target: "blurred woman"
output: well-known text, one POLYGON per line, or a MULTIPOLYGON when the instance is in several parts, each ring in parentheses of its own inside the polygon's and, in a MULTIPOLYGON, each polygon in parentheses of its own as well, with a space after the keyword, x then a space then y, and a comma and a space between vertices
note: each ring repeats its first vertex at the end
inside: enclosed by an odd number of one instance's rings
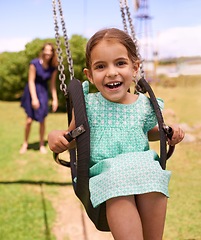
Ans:
POLYGON ((28 82, 25 87, 23 95, 21 101, 21 107, 23 107, 26 113, 25 132, 24 137, 24 141, 21 147, 20 152, 22 154, 26 152, 28 147, 28 141, 33 120, 39 122, 39 148, 41 153, 46 153, 47 151, 44 144, 45 126, 45 119, 48 114, 48 82, 50 79, 50 90, 52 97, 52 111, 55 112, 58 107, 58 101, 56 87, 57 65, 58 65, 56 53, 54 47, 52 43, 45 43, 38 58, 33 59, 30 63, 29 70, 28 78, 28 82))

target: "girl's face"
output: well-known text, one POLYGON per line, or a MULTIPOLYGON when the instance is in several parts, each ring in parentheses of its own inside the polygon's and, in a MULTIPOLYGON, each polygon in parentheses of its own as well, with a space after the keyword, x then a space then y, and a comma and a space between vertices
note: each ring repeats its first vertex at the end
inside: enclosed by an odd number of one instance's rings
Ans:
POLYGON ((133 79, 133 76, 135 76, 138 68, 138 64, 132 63, 128 56, 127 50, 125 46, 115 41, 109 41, 103 40, 95 46, 92 50, 91 55, 91 70, 85 69, 84 72, 91 83, 95 84, 96 87, 107 100, 114 102, 125 104, 128 104, 134 101, 133 100, 132 95, 128 93, 128 89, 129 89, 133 79))

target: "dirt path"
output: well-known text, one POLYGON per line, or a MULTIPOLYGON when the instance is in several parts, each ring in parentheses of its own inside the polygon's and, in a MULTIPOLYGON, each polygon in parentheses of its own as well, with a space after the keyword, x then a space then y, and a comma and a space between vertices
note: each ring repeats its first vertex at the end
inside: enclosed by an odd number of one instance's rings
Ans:
MULTIPOLYGON (((74 193, 72 186, 67 186, 59 189, 58 195, 53 199, 51 199, 53 206, 56 210, 57 215, 56 220, 54 226, 52 230, 57 240, 113 240, 111 233, 98 231, 93 224, 86 214, 80 202, 74 193)), ((70 171, 64 167, 58 166, 58 171, 61 177, 66 180, 70 178, 69 173, 70 175, 70 171)))

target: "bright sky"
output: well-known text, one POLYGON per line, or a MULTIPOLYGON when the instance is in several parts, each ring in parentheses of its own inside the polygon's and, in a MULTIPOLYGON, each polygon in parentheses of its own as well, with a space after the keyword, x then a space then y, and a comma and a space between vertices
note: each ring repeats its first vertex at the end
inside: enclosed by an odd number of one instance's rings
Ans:
MULTIPOLYGON (((157 50, 160 58, 166 57, 193 56, 201 56, 201 19, 200 15, 201 7, 201 0, 168 0, 164 1, 154 0, 148 0, 149 8, 149 15, 153 18, 150 20, 136 20, 134 8, 133 0, 128 0, 128 2, 132 16, 134 25, 136 29, 136 36, 142 45, 146 32, 149 39, 148 44, 154 52, 157 50)), ((54 27, 52 5, 52 0, 0 0, 0 52, 7 51, 18 51, 23 50, 26 43, 31 41, 36 38, 54 38, 54 27)), ((123 27, 118 0, 76 0, 72 1, 68 0, 61 0, 63 9, 64 17, 69 38, 74 34, 80 34, 88 38, 96 31, 105 27, 117 27, 123 29, 123 27)))

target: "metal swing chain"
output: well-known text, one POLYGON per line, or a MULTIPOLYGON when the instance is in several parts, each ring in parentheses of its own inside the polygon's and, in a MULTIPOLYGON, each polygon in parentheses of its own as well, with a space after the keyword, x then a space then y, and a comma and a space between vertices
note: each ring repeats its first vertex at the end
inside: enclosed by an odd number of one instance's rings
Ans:
POLYGON ((124 11, 124 8, 122 0, 120 0, 120 9, 123 23, 124 30, 128 35, 127 22, 126 24, 126 19, 124 11))
POLYGON ((127 14, 129 25, 131 32, 131 37, 133 40, 136 47, 136 49, 137 55, 140 60, 140 77, 143 78, 145 77, 145 74, 143 68, 143 64, 141 56, 139 50, 139 46, 138 41, 136 37, 132 20, 130 12, 128 5, 128 1, 126 0, 120 0, 120 9, 123 23, 124 29, 125 32, 128 33, 127 23, 126 19, 126 15, 127 14), (125 15, 124 8, 126 12, 126 13, 125 15))
MULTIPOLYGON (((57 20, 56 1, 54 0, 52 0, 53 11, 53 15, 55 28, 55 35, 57 48, 58 60, 59 64, 58 68, 59 72, 59 79, 61 82, 60 86, 60 90, 63 91, 65 97, 68 93, 67 89, 67 85, 65 84, 65 80, 66 78, 64 72, 63 58, 62 53, 61 42, 59 32, 58 22, 57 20)), ((65 47, 66 51, 67 60, 69 68, 70 79, 71 81, 74 77, 73 61, 71 55, 69 43, 68 39, 67 32, 65 25, 62 8, 60 0, 56 0, 58 1, 58 7, 60 15, 61 22, 64 40, 65 47)))
MULTIPOLYGON (((155 99, 155 96, 152 90, 149 85, 145 79, 145 74, 143 69, 143 65, 139 51, 139 47, 138 42, 135 35, 134 26, 133 26, 131 17, 129 9, 127 0, 124 0, 124 4, 123 5, 122 0, 120 0, 120 5, 122 16, 124 28, 124 30, 128 33, 126 22, 125 14, 124 12, 124 8, 126 9, 126 13, 128 18, 129 24, 131 31, 131 36, 135 44, 138 57, 141 61, 140 66, 140 76, 142 79, 144 83, 137 84, 137 90, 143 93, 148 92, 153 103, 153 99, 155 99), (147 87, 142 86, 146 83, 147 87)), ((171 139, 173 133, 172 128, 171 128, 164 123, 163 117, 160 111, 157 110, 158 114, 157 119, 160 119, 160 124, 159 130, 161 126, 161 132, 164 130, 165 133, 168 138, 171 139)), ((170 146, 168 151, 167 153, 166 160, 171 156, 174 151, 174 147, 170 146)), ((161 163, 162 168, 165 169, 166 161, 161 163)), ((164 153, 164 145, 161 150, 161 157, 162 155, 162 150, 164 153)), ((155 103, 152 104, 156 107, 155 103)))

